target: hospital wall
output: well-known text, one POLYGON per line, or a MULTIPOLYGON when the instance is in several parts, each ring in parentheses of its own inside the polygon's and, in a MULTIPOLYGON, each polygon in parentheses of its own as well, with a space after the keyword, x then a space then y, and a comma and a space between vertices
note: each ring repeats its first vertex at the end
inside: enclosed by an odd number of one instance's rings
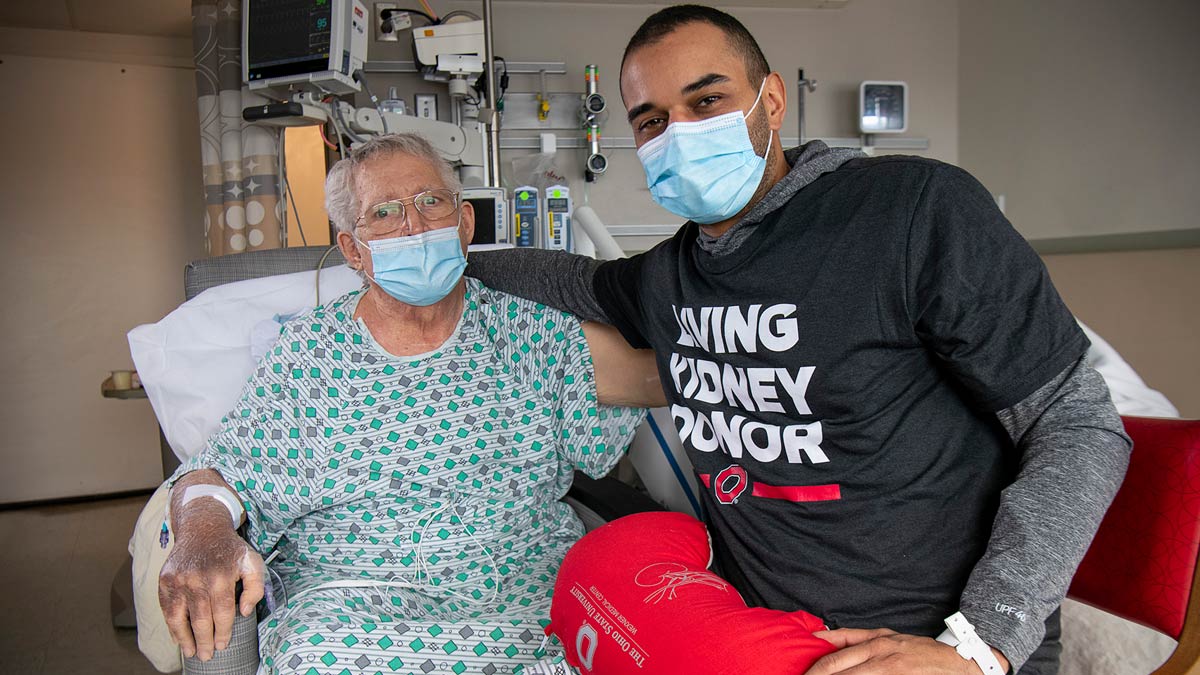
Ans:
POLYGON ((155 321, 183 300, 183 265, 203 254, 203 215, 195 90, 189 40, 0 28, 0 86, 8 100, 0 109, 0 128, 5 129, 3 178, 0 182, 0 220, 5 244, 0 250, 2 372, 0 402, 0 504, 139 489, 161 481, 156 422, 147 400, 102 399, 100 387, 109 370, 132 368, 125 332, 137 324, 155 321))
POLYGON ((1200 247, 1180 249, 1056 254, 1043 256, 1054 283, 1073 312, 1106 340, 1127 360, 1149 385, 1165 394, 1185 418, 1200 419, 1200 247))
POLYGON ((1116 348, 1151 386, 1165 393, 1186 417, 1200 417, 1200 223, 1195 205, 1200 176, 1200 134, 1196 133, 1195 111, 1200 109, 1200 53, 1195 46, 1194 29, 1200 25, 1200 3, 1184 0, 1094 2, 1090 0, 1016 1, 963 0, 960 8, 959 95, 959 163, 977 176, 992 193, 1005 195, 1006 215, 1042 252, 1053 279, 1071 309, 1116 348))

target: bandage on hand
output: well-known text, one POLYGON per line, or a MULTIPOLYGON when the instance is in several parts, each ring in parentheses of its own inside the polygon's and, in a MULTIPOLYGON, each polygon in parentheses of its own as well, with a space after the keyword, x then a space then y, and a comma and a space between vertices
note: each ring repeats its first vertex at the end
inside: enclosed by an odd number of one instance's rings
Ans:
POLYGON ((159 575, 159 601, 171 636, 180 646, 186 657, 198 656, 203 662, 211 659, 215 650, 227 648, 230 640, 236 611, 248 617, 263 596, 265 567, 261 556, 229 528, 227 516, 223 528, 211 527, 190 528, 176 539, 175 545, 159 575), (235 590, 239 580, 243 586, 240 598, 235 598, 235 590))

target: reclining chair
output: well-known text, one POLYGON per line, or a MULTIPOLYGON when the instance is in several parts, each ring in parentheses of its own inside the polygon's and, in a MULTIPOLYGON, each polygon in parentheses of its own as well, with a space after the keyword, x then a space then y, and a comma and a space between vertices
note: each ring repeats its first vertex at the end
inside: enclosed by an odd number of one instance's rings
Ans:
POLYGON ((1070 586, 1068 597, 1158 631, 1179 641, 1175 652, 1153 675, 1179 675, 1200 673, 1200 578, 1197 574, 1197 556, 1200 551, 1200 420, 1122 417, 1128 434, 1133 438, 1134 447, 1126 477, 1070 586))

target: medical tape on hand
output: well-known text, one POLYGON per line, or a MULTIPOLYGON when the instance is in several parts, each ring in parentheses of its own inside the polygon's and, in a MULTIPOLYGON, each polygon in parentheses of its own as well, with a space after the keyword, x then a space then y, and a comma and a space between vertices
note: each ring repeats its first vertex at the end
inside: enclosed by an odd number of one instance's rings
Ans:
POLYGON ((185 487, 180 503, 181 508, 193 500, 205 497, 212 497, 224 505, 229 512, 232 520, 233 529, 237 529, 240 525, 244 510, 241 502, 233 491, 225 487, 208 484, 198 484, 185 487))

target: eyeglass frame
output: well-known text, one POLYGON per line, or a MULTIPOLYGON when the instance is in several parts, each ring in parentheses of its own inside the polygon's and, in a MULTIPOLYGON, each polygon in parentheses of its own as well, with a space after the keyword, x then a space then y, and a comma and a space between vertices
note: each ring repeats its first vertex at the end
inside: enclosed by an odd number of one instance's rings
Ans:
POLYGON ((411 234, 411 222, 409 218, 410 214, 408 208, 410 204, 422 218, 427 218, 415 201, 424 195, 441 192, 451 194, 454 204, 453 210, 445 216, 438 218, 429 218, 431 222, 448 219, 455 213, 461 213, 462 204, 461 191, 456 191, 445 188, 434 188, 425 190, 409 196, 382 201, 369 206, 355 221, 351 231, 357 231, 361 226, 362 222, 370 212, 386 204, 398 204, 401 209, 401 222, 408 227, 409 234, 411 234))

